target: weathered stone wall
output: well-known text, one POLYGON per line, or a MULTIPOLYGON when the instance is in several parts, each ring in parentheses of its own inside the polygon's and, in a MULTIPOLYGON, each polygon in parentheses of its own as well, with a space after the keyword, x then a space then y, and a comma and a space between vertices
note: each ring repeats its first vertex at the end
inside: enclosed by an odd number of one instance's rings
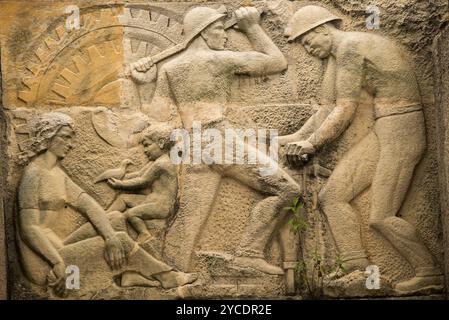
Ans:
MULTIPOLYGON (((43 112, 56 110, 70 115, 75 120, 77 131, 73 150, 62 162, 62 167, 70 178, 106 209, 119 194, 105 183, 94 183, 95 178, 105 170, 118 166, 124 158, 133 160, 132 171, 140 169, 147 161, 137 144, 126 145, 133 126, 140 126, 146 115, 142 110, 150 103, 154 89, 154 83, 138 87, 121 73, 121 67, 146 55, 161 52, 180 40, 182 20, 186 11, 200 4, 215 7, 221 4, 236 8, 240 1, 145 2, 141 1, 104 1, 3 1, 0 5, 0 21, 5 21, 0 29, 2 78, 4 84, 2 100, 6 114, 0 113, 0 136, 1 181, 5 218, 0 217, 0 277, 6 277, 6 255, 10 271, 8 275, 13 298, 49 297, 25 280, 16 248, 16 190, 24 169, 17 159, 28 137, 26 125, 43 112), (73 2, 81 8, 82 25, 80 31, 66 32, 64 8, 73 2), (8 254, 2 246, 5 234, 8 254), (6 115, 12 124, 6 126, 6 115)), ((449 176, 445 165, 449 151, 446 141, 449 122, 444 105, 449 101, 447 96, 449 80, 445 66, 448 38, 444 31, 435 43, 435 78, 432 60, 432 40, 439 30, 447 5, 446 1, 357 1, 350 5, 345 0, 293 1, 268 1, 270 9, 262 16, 262 26, 287 59, 288 69, 278 74, 260 77, 238 76, 233 82, 229 97, 229 118, 245 127, 250 119, 257 127, 278 129, 281 135, 292 133, 299 129, 319 102, 320 88, 324 66, 297 44, 288 44, 283 34, 287 21, 298 8, 310 3, 323 5, 343 19, 343 30, 366 31, 364 8, 369 4, 377 5, 381 10, 379 30, 370 31, 394 40, 404 47, 413 62, 420 87, 426 123, 427 152, 418 166, 399 215, 416 227, 418 233, 439 264, 444 262, 443 252, 448 250, 448 235, 443 233, 441 221, 449 228, 448 214, 440 216, 441 211, 446 212, 449 176), (438 98, 435 102, 434 82, 438 98)), ((231 255, 236 249, 253 207, 263 197, 260 193, 227 177, 220 185, 213 208, 202 226, 192 249, 193 271, 210 272, 203 256, 194 253, 219 251, 231 255)), ((363 240, 371 262, 379 267, 382 275, 393 283, 413 276, 413 270, 388 241, 368 227, 371 191, 368 187, 352 204, 360 212, 363 240)), ((187 293, 194 297, 243 297, 285 295, 285 289, 279 276, 247 276, 218 274, 206 279, 214 285, 187 293)), ((332 170, 344 154, 363 139, 373 128, 372 104, 359 106, 354 122, 341 138, 323 151, 319 159, 332 170)), ((111 279, 95 292, 86 293, 82 298, 154 298, 166 294, 156 289, 120 289, 111 279)), ((182 269, 181 258, 188 253, 179 251, 186 225, 170 221, 164 256, 165 261, 182 269)), ((302 250, 312 253, 318 240, 327 260, 335 259, 336 253, 331 231, 319 224, 308 232, 302 250)), ((53 228, 63 238, 87 221, 68 207, 62 222, 53 228)), ((243 51, 252 49, 247 38, 231 28, 227 49, 243 51)), ((282 265, 281 241, 276 237, 267 251, 267 261, 282 265)), ((204 185, 186 190, 180 186, 179 197, 185 197, 204 190, 204 185)), ((300 171, 291 170, 290 174, 298 181, 302 180, 300 171)), ((317 190, 324 185, 326 179, 314 181, 317 190)), ((260 6, 264 1, 253 1, 260 6)))
MULTIPOLYGON (((449 209, 448 205, 449 187, 449 174, 447 165, 449 158, 448 138, 449 136, 448 131, 449 121, 448 116, 449 94, 449 70, 447 62, 449 58, 449 28, 446 26, 436 38, 434 44, 434 56, 436 100, 438 115, 438 127, 439 161, 440 196, 442 215, 441 219, 444 230, 444 236, 443 243, 447 244, 449 239, 448 237, 449 225, 449 209)), ((446 244, 444 247, 445 253, 445 260, 446 280, 448 280, 449 264, 449 249, 446 244)))
MULTIPOLYGON (((6 153, 7 143, 7 128, 6 117, 3 109, 2 98, 2 81, 0 80, 0 185, 1 183, 0 192, 0 299, 7 299, 7 271, 8 265, 6 243, 6 234, 5 215, 4 204, 6 192, 7 163, 8 164, 6 153)), ((0 77, 1 79, 1 63, 0 61, 0 77)))

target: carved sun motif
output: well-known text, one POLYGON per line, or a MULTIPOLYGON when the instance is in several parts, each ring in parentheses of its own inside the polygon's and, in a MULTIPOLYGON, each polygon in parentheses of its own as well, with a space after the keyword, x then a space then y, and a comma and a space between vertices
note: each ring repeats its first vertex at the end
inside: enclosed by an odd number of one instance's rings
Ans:
POLYGON ((72 57, 72 62, 75 68, 71 68, 67 67, 63 69, 51 88, 52 93, 48 95, 55 98, 52 102, 63 104, 114 104, 120 102, 118 82, 114 81, 117 79, 122 68, 122 50, 118 44, 111 41, 104 44, 102 53, 97 45, 92 45, 86 49, 89 58, 87 61, 80 55, 72 57))
POLYGON ((80 30, 66 30, 64 25, 58 25, 42 38, 42 45, 35 44, 34 54, 25 67, 26 76, 22 79, 22 86, 18 92, 18 100, 28 106, 32 106, 36 104, 65 105, 116 105, 120 103, 120 95, 123 70, 126 65, 146 55, 153 55, 178 43, 181 39, 182 26, 174 19, 160 12, 158 8, 138 9, 118 7, 89 11, 81 15, 80 30))

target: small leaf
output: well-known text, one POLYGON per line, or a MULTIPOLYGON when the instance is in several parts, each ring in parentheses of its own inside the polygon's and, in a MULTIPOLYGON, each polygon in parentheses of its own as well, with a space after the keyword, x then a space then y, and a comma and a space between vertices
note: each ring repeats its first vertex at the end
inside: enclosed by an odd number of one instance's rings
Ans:
POLYGON ((295 207, 296 207, 299 201, 299 197, 295 197, 297 198, 294 198, 293 205, 295 207))

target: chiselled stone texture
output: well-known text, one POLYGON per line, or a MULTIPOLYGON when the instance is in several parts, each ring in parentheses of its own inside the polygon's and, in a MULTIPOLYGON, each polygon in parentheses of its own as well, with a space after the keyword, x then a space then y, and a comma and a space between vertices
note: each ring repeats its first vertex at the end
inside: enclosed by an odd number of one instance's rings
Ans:
MULTIPOLYGON (((0 100, 0 157, 1 161, 0 170, 0 180, 2 187, 0 190, 0 259, 0 299, 7 299, 7 260, 6 237, 5 221, 4 208, 4 204, 6 192, 6 185, 7 165, 6 156, 7 138, 6 134, 7 130, 6 124, 7 125, 2 103, 2 101, 0 100)), ((2 95, 2 85, 0 81, 0 99, 1 99, 2 95)), ((1 75, 1 65, 0 67, 0 77, 1 75)))
POLYGON ((447 85, 446 70, 447 32, 443 30, 431 46, 444 20, 447 3, 416 1, 317 1, 312 5, 307 1, 82 1, 0 1, 0 26, 2 94, 0 128, 1 187, 0 210, 0 297, 60 299, 273 298, 292 296, 311 298, 396 297, 439 294, 446 288, 444 276, 448 243, 441 220, 447 231, 446 116, 447 85), (239 148, 227 140, 210 154, 211 141, 204 141, 205 132, 220 137, 240 129, 252 129, 263 146, 261 132, 277 132, 279 136, 270 140, 270 148, 257 148, 251 135, 234 138, 241 148, 242 161, 220 162, 216 157, 239 148), (376 270, 380 288, 369 288, 370 270, 376 270), (174 159, 196 159, 196 147, 201 148, 200 163, 178 163, 174 159), (181 150, 176 134, 193 143, 181 150), (204 139, 195 145, 199 129, 204 139), (376 10, 367 13, 367 5, 376 5, 376 10), (1 277, 7 277, 9 293, 1 277), (378 29, 369 24, 379 19, 378 29), (257 162, 248 161, 255 154, 257 162))
MULTIPOLYGON (((435 39, 433 48, 434 52, 435 80, 436 96, 436 100, 438 111, 438 117, 439 121, 438 125, 439 147, 439 159, 440 163, 447 163, 448 155, 448 135, 447 128, 448 124, 447 109, 447 103, 449 99, 449 89, 448 85, 449 75, 449 71, 446 63, 449 50, 448 44, 449 36, 447 27, 445 27, 435 39)), ((448 170, 447 166, 442 165, 439 172, 441 189, 441 198, 442 220, 444 231, 444 242, 447 242, 449 226, 448 203, 448 170)), ((447 253, 448 247, 445 245, 445 262, 446 266, 445 271, 449 270, 448 267, 447 253)))

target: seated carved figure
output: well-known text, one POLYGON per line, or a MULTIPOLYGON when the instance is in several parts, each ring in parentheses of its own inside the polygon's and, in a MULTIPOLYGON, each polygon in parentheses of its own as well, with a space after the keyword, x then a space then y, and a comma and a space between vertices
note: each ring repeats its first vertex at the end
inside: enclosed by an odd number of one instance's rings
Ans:
POLYGON ((128 174, 123 180, 112 178, 108 180, 109 185, 114 188, 137 191, 151 187, 151 191, 148 195, 140 194, 122 194, 113 202, 108 211, 112 212, 117 211, 123 212, 128 221, 139 234, 138 241, 142 243, 149 240, 152 236, 148 230, 144 220, 157 219, 165 219, 173 213, 176 200, 177 189, 178 185, 177 180, 177 170, 175 165, 171 162, 168 154, 173 143, 170 141, 171 127, 163 123, 152 125, 143 132, 140 141, 149 160, 149 161, 141 170, 128 174))
POLYGON ((156 259, 145 251, 124 232, 118 232, 114 230, 103 208, 68 176, 60 166, 60 162, 72 148, 72 140, 75 133, 72 119, 65 114, 54 112, 41 115, 33 129, 31 149, 27 154, 31 161, 25 169, 20 183, 18 196, 19 206, 18 218, 19 242, 22 263, 28 278, 37 285, 53 288, 54 293, 60 296, 66 296, 66 265, 75 265, 86 271, 111 278, 121 276, 122 285, 150 285, 158 282, 165 288, 172 288, 195 281, 196 275, 174 271, 172 267, 156 259), (63 241, 53 229, 61 220, 67 206, 84 214, 97 232, 89 237, 82 238, 70 236, 63 241))

